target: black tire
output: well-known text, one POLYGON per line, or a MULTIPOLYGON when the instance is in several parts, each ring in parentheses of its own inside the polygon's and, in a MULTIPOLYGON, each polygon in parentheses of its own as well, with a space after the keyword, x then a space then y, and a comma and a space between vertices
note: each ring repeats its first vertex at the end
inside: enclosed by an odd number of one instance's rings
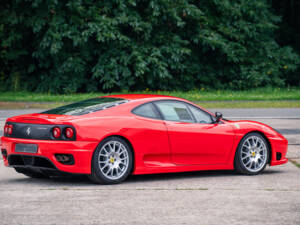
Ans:
POLYGON ((132 170, 133 166, 133 155, 131 147, 128 145, 126 141, 121 138, 113 136, 114 137, 109 137, 104 140, 99 144, 94 152, 91 164, 91 174, 89 175, 88 176, 91 181, 98 184, 117 184, 125 180, 130 174, 132 170), (102 148, 102 147, 111 142, 117 142, 122 144, 125 148, 128 155, 128 165, 126 169, 122 172, 122 176, 116 179, 112 179, 108 178, 100 168, 99 163, 99 155, 102 148))
MULTIPOLYGON (((270 148, 265 138, 260 134, 256 132, 253 132, 248 134, 243 137, 239 144, 235 155, 234 164, 235 169, 238 173, 246 175, 256 175, 260 173, 264 170, 266 166, 269 161, 270 153, 270 148), (252 136, 255 140, 257 138, 262 141, 265 147, 266 147, 266 151, 265 160, 262 160, 260 167, 257 168, 257 171, 252 171, 252 168, 248 168, 244 165, 250 163, 251 165, 253 164, 245 159, 243 159, 247 161, 243 161, 242 156, 242 154, 246 155, 245 154, 247 153, 242 152, 242 149, 245 142, 250 139, 251 140, 252 136)), ((250 152, 249 155, 251 155, 250 152)))
POLYGON ((26 168, 13 168, 17 171, 15 172, 21 173, 26 176, 32 178, 39 178, 41 179, 50 177, 47 174, 39 172, 37 172, 33 170, 26 168))

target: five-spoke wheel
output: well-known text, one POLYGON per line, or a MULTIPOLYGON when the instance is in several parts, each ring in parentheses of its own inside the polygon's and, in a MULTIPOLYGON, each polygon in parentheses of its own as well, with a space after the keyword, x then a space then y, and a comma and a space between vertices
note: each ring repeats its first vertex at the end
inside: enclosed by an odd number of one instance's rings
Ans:
POLYGON ((253 175, 257 174, 263 170, 265 168, 269 158, 269 148, 267 143, 264 137, 258 133, 250 133, 244 137, 241 141, 238 147, 235 158, 235 169, 239 172, 243 174, 253 175))

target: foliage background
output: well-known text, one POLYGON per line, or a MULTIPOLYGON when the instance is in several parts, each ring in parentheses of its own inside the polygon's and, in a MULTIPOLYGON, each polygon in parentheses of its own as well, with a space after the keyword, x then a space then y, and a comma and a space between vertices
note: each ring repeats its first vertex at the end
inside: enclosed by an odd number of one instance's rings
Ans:
POLYGON ((300 10, 300 4, 291 1, 243 0, 130 0, 68 0, 64 1, 54 0, 2 0, 0 7, 0 91, 35 91, 53 93, 63 93, 128 90, 132 91, 149 89, 154 90, 186 90, 206 88, 215 89, 236 89, 240 90, 268 86, 284 87, 288 85, 300 86, 299 69, 300 60, 299 55, 299 16, 290 14, 289 10, 300 10))

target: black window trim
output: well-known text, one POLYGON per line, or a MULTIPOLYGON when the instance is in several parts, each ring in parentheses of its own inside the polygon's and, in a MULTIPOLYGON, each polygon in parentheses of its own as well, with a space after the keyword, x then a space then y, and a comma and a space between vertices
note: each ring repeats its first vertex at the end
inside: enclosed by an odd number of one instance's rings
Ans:
POLYGON ((154 105, 152 101, 144 103, 143 103, 135 107, 131 110, 131 113, 137 116, 138 116, 149 119, 159 120, 163 120, 163 118, 161 114, 157 109, 155 105, 154 105), (155 118, 147 116, 136 114, 134 111, 139 108, 144 106, 145 105, 146 105, 149 104, 153 110, 157 117, 158 118, 155 118))
POLYGON ((166 121, 176 122, 189 123, 196 123, 194 116, 186 105, 185 102, 176 100, 171 100, 167 99, 169 100, 158 100, 154 102, 155 107, 156 106, 158 111, 159 111, 162 116, 165 122, 166 121), (157 105, 155 103, 158 102, 176 102, 181 103, 185 105, 187 109, 189 114, 191 115, 192 119, 192 121, 175 120, 168 120, 166 119, 161 111, 157 105))
POLYGON ((162 116, 163 118, 163 120, 168 121, 176 122, 193 123, 200 124, 202 123, 198 123, 194 114, 191 110, 189 106, 193 106, 200 110, 201 111, 205 114, 207 114, 211 119, 211 123, 204 123, 207 124, 212 124, 214 120, 213 119, 212 115, 211 114, 196 106, 184 101, 173 99, 162 99, 164 100, 159 100, 153 101, 153 102, 155 106, 162 116), (161 112, 157 106, 156 107, 155 102, 159 102, 161 101, 167 101, 178 102, 183 104, 186 105, 187 108, 189 112, 193 118, 193 122, 184 121, 176 120, 166 120, 163 116, 161 112))
POLYGON ((172 99, 167 99, 165 100, 159 100, 153 101, 153 103, 161 115, 164 121, 178 122, 189 123, 197 123, 195 117, 189 108, 186 104, 186 102, 178 100, 172 99), (163 115, 163 114, 156 104, 155 103, 157 102, 176 102, 184 104, 187 108, 188 111, 192 117, 192 120, 194 121, 188 122, 190 121, 176 120, 167 120, 163 115))
POLYGON ((188 105, 188 108, 191 112, 194 117, 195 120, 197 124, 212 124, 214 123, 214 119, 212 115, 209 113, 196 106, 189 103, 185 103, 188 105), (211 123, 201 123, 197 122, 197 120, 195 116, 192 112, 190 108, 190 107, 194 107, 198 109, 202 112, 210 117, 211 121, 211 123))
POLYGON ((214 118, 211 114, 196 106, 188 102, 183 101, 175 99, 164 99, 160 100, 156 100, 151 102, 155 105, 155 106, 159 112, 162 116, 163 120, 167 121, 178 122, 190 123, 203 124, 213 124, 214 122, 214 118), (155 102, 159 102, 162 101, 169 101, 178 102, 182 103, 186 105, 189 112, 192 116, 193 118, 193 122, 184 121, 174 120, 166 120, 163 115, 159 109, 155 104, 155 102), (211 123, 198 123, 196 118, 194 114, 189 107, 189 106, 193 106, 200 110, 201 111, 205 114, 209 116, 211 120, 211 123))
POLYGON ((215 122, 214 118, 211 114, 196 106, 187 102, 179 100, 173 99, 163 99, 159 100, 155 100, 143 103, 133 108, 131 111, 133 114, 141 117, 150 119, 167 121, 176 122, 192 123, 199 124, 214 124, 215 122), (193 122, 184 121, 176 120, 167 120, 162 113, 158 107, 155 103, 158 102, 162 102, 160 101, 167 102, 177 102, 182 103, 187 106, 187 108, 192 117, 193 121, 193 122), (137 108, 138 108, 146 104, 148 104, 150 103, 155 112, 158 116, 158 118, 148 117, 136 114, 133 111, 137 108), (205 114, 207 114, 211 119, 211 123, 201 123, 197 122, 195 115, 192 112, 190 108, 190 106, 195 107, 201 111, 205 114))

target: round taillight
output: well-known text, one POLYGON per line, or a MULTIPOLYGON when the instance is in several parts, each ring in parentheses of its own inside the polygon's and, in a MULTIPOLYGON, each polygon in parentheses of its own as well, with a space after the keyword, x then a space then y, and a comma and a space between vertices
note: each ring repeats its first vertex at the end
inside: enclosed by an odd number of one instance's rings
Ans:
POLYGON ((59 138, 61 135, 61 129, 59 127, 55 127, 55 129, 54 127, 52 133, 55 138, 59 138))
POLYGON ((13 129, 13 125, 9 124, 11 125, 6 126, 9 128, 7 128, 7 132, 10 136, 12 133, 13 129))
POLYGON ((66 128, 65 133, 66 137, 70 139, 73 138, 74 132, 72 128, 66 128))
POLYGON ((8 134, 8 127, 7 123, 4 127, 4 133, 7 134, 8 134))

